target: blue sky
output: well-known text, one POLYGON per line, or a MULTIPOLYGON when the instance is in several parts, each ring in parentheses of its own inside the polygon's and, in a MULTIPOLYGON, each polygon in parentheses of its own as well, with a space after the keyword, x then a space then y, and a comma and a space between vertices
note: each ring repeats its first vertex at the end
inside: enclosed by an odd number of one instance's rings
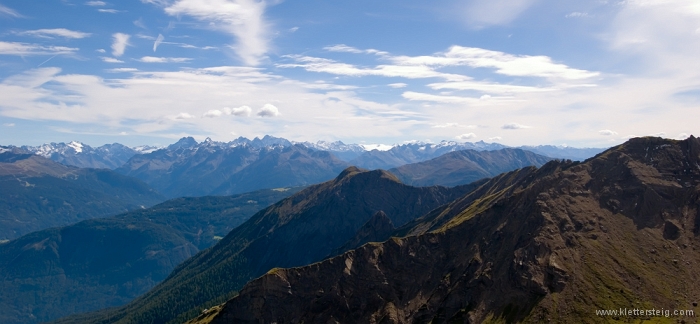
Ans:
POLYGON ((77 140, 93 145, 116 142, 132 145, 167 144, 183 136, 228 141, 243 135, 250 138, 267 134, 299 141, 341 140, 347 143, 390 144, 416 140, 437 142, 443 140, 499 142, 508 145, 548 144, 597 147, 619 144, 632 136, 655 135, 677 139, 700 134, 700 4, 695 0, 573 1, 566 0, 304 1, 209 0, 72 1, 0 0, 0 144, 31 144, 77 140))

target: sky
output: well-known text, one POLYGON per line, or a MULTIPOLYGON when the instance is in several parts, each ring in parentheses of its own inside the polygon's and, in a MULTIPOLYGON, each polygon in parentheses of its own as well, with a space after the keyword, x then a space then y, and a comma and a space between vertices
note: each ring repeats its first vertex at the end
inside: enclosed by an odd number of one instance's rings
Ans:
POLYGON ((346 143, 393 144, 414 141, 495 142, 511 146, 548 144, 581 147, 610 147, 636 136, 659 136, 678 139, 700 135, 700 1, 694 0, 462 0, 308 1, 204 0, 77 1, 71 0, 0 0, 0 145, 30 145, 77 140, 95 146, 116 142, 128 145, 167 145, 184 136, 221 141, 270 135, 296 141, 340 140, 346 143))

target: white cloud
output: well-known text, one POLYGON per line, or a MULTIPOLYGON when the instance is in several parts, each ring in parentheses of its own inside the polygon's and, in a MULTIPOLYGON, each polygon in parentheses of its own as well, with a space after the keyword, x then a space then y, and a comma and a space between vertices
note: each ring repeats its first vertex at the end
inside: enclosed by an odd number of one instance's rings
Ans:
POLYGON ((107 72, 114 73, 127 73, 140 71, 138 69, 134 68, 114 68, 112 69, 108 69, 107 72))
POLYGON ((438 67, 445 66, 468 66, 474 68, 494 68, 498 74, 513 76, 522 76, 577 80, 598 76, 601 73, 572 68, 560 63, 555 63, 550 57, 542 56, 515 55, 507 53, 479 48, 458 46, 451 46, 446 53, 441 53, 431 56, 418 56, 414 57, 404 56, 391 57, 392 61, 400 65, 422 65, 438 67))
POLYGON ((537 92, 554 91, 554 88, 546 88, 527 86, 523 86, 515 85, 473 81, 460 81, 458 82, 445 82, 428 84, 429 87, 435 90, 449 89, 458 90, 474 90, 482 92, 502 94, 517 93, 537 92))
POLYGON ((401 95, 406 99, 413 101, 423 101, 447 104, 466 104, 476 106, 485 106, 502 103, 513 102, 522 102, 523 100, 506 97, 494 97, 487 95, 483 95, 478 98, 470 97, 446 95, 437 95, 410 91, 406 91, 401 95))
POLYGON ((58 28, 56 29, 42 29, 25 31, 16 33, 19 35, 24 35, 40 37, 49 38, 55 37, 55 36, 67 38, 78 39, 89 37, 92 34, 82 32, 69 30, 64 28, 58 28))
POLYGON ((405 83, 392 83, 387 85, 392 88, 403 88, 409 85, 405 83))
POLYGON ((210 110, 203 114, 203 117, 213 118, 222 116, 223 114, 223 112, 219 110, 210 110))
POLYGON ((18 55, 22 56, 29 55, 66 55, 73 54, 79 50, 78 48, 72 48, 60 46, 44 46, 36 44, 32 44, 15 42, 6 42, 0 41, 0 55, 18 55))
POLYGON ((664 132, 659 132, 657 133, 649 134, 649 136, 660 137, 666 137, 666 133, 664 132))
POLYGON ((492 137, 488 138, 488 140, 493 142, 498 141, 499 141, 503 138, 499 136, 494 136, 496 137, 492 137))
POLYGON ((98 9, 98 12, 107 13, 111 13, 113 14, 121 12, 121 11, 114 9, 98 9))
POLYGON ((115 58, 109 57, 101 57, 102 61, 103 61, 107 63, 124 63, 124 61, 119 60, 115 58))
POLYGON ((143 21, 143 18, 139 18, 138 20, 133 21, 133 24, 138 27, 143 29, 147 29, 143 21))
POLYGON ((614 131, 607 129, 603 130, 601 130, 600 129, 599 134, 605 136, 610 136, 617 135, 618 133, 614 131))
POLYGON ((165 37, 161 34, 160 33, 154 43, 153 48, 153 52, 156 52, 158 46, 163 42, 164 38, 165 37))
POLYGON ((324 47, 325 50, 335 52, 340 52, 355 53, 357 54, 365 52, 361 50, 353 47, 348 46, 344 44, 339 44, 337 45, 336 45, 324 47))
POLYGON ((380 51, 375 49, 369 49, 363 50, 359 49, 343 44, 337 44, 339 45, 327 46, 322 49, 333 52, 342 52, 360 54, 360 53, 371 54, 382 56, 388 55, 389 53, 384 51, 380 51))
POLYGON ((191 119, 196 118, 195 116, 188 113, 184 113, 184 112, 175 116, 174 119, 179 120, 187 119, 191 119))
POLYGON ((510 130, 520 129, 524 129, 531 128, 531 126, 528 126, 517 123, 507 123, 509 124, 505 124, 500 128, 510 130))
POLYGON ((112 35, 113 37, 113 42, 111 47, 112 49, 112 54, 117 57, 123 55, 127 46, 130 45, 129 42, 130 35, 125 34, 121 33, 116 33, 112 35))
POLYGON ((157 57, 145 56, 141 58, 138 61, 145 63, 183 63, 192 60, 191 58, 184 58, 162 57, 157 57))
POLYGON ((105 6, 106 4, 106 2, 102 1, 87 1, 85 4, 89 6, 105 6))
POLYGON ((565 15, 566 18, 574 18, 587 17, 588 15, 588 13, 584 12, 572 12, 570 13, 565 15))
POLYGON ((460 81, 468 78, 461 75, 438 72, 430 67, 423 65, 379 65, 373 68, 359 68, 350 64, 337 62, 329 59, 294 55, 288 55, 287 58, 291 58, 298 62, 297 64, 278 64, 277 66, 281 68, 303 68, 308 71, 350 76, 369 76, 402 77, 411 79, 424 78, 431 78, 435 77, 449 80, 460 81))
POLYGON ((297 26, 291 28, 290 27, 289 32, 293 33, 297 31, 298 29, 299 31, 299 27, 295 27, 297 26))
POLYGON ((689 134, 685 133, 681 133, 675 138, 678 140, 683 140, 688 138, 689 136, 689 134))
POLYGON ((475 128, 478 126, 472 125, 462 125, 458 123, 445 123, 443 124, 436 124, 431 127, 434 128, 475 128))
POLYGON ((462 140, 466 140, 473 139, 477 137, 477 135, 473 133, 468 133, 466 134, 462 134, 458 136, 454 137, 457 139, 462 140))
POLYGON ((106 50, 102 49, 97 49, 96 52, 102 53, 106 53, 106 50))
POLYGON ((9 127, 13 127, 16 125, 13 123, 4 123, 3 126, 9 127))
POLYGON ((227 107, 222 110, 228 115, 241 116, 250 116, 252 112, 251 108, 247 106, 240 106, 242 107, 234 108, 229 108, 227 107))
MULTIPOLYGON (((564 64, 554 62, 550 57, 542 56, 515 55, 502 52, 470 47, 452 46, 447 52, 426 56, 391 56, 385 52, 381 52, 384 59, 394 64, 385 64, 372 67, 361 67, 324 58, 296 55, 289 55, 283 56, 297 62, 276 65, 282 68, 302 68, 308 71, 350 76, 369 76, 400 77, 412 79, 423 78, 441 78, 451 82, 430 84, 433 88, 488 91, 496 93, 503 93, 548 91, 555 90, 548 88, 472 81, 470 76, 437 71, 442 68, 464 66, 474 68, 487 68, 492 69, 498 74, 515 77, 534 77, 545 78, 557 83, 562 87, 571 85, 562 84, 562 82, 577 82, 599 76, 600 72, 594 72, 572 68, 564 64)), ((324 48, 328 50, 354 53, 372 51, 380 52, 375 50, 360 50, 343 44, 324 48)), ((578 86, 594 86, 590 84, 574 84, 578 86)))
POLYGON ((177 16, 185 15, 193 17, 198 20, 210 23, 209 27, 220 30, 234 36, 238 42, 231 47, 246 65, 257 65, 268 50, 268 24, 263 17, 267 5, 267 1, 245 0, 178 0, 173 3, 166 5, 164 1, 146 1, 166 7, 165 12, 170 15, 177 16))
POLYGON ((470 1, 460 1, 457 9, 451 14, 457 14, 469 25, 474 27, 481 28, 496 25, 502 25, 507 24, 513 21, 526 10, 536 3, 536 0, 472 0, 470 1))
POLYGON ((265 104, 257 113, 258 116, 263 117, 275 117, 280 115, 278 108, 273 105, 269 104, 265 104))
POLYGON ((22 18, 25 16, 23 16, 16 11, 1 4, 0 5, 0 16, 5 15, 17 18, 22 18))

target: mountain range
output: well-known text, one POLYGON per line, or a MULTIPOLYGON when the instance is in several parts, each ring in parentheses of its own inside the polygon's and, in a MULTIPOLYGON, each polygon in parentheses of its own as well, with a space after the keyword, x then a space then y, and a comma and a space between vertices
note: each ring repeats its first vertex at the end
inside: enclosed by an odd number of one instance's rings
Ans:
POLYGON ((304 266, 272 269, 243 287, 238 295, 224 303, 204 311, 189 323, 316 323, 339 322, 371 323, 589 323, 650 320, 674 322, 695 321, 694 316, 670 316, 663 309, 697 313, 700 296, 698 236, 700 232, 700 140, 692 137, 679 141, 656 138, 635 138, 584 162, 552 161, 539 168, 529 167, 495 177, 463 196, 399 228, 386 241, 368 244, 322 261, 304 266), (622 309, 642 310, 643 315, 598 316, 595 311, 622 309))
MULTIPOLYGON (((131 148, 118 143, 108 144, 94 148, 86 144, 75 141, 67 143, 50 143, 37 146, 22 146, 21 149, 43 156, 63 164, 86 168, 103 168, 116 169, 122 166, 131 158, 137 155, 151 153, 157 150, 175 150, 182 147, 215 146, 222 148, 230 148, 240 146, 246 146, 258 149, 300 145, 318 151, 327 151, 339 159, 359 167, 370 169, 388 169, 408 164, 429 160, 450 152, 464 150, 488 151, 508 148, 508 146, 496 143, 443 141, 438 143, 412 142, 401 144, 396 144, 385 150, 373 149, 373 145, 351 144, 346 144, 340 141, 330 142, 326 141, 310 142, 296 142, 267 135, 262 138, 255 138, 251 140, 241 137, 229 142, 219 142, 208 139, 200 143, 189 137, 182 138, 178 142, 167 147, 141 146, 131 148)), ((584 160, 604 150, 596 148, 576 148, 564 146, 541 145, 537 146, 522 146, 518 148, 553 158, 561 159, 584 160)))
POLYGON ((467 150, 450 152, 430 160, 416 163, 403 165, 388 171, 397 176, 403 183, 415 186, 429 186, 434 185, 453 186, 471 183, 481 179, 493 177, 505 172, 530 166, 540 167, 552 159, 529 151, 518 149, 505 148, 491 151, 481 151, 467 150))
POLYGON ((13 239, 30 232, 50 227, 66 225, 87 219, 112 215, 130 210, 149 207, 166 199, 141 181, 106 169, 85 169, 64 165, 17 148, 0 147, 0 240, 13 239))
POLYGON ((472 185, 449 188, 436 186, 432 187, 413 187, 402 184, 394 175, 382 170, 368 171, 350 167, 341 172, 335 179, 309 187, 259 212, 246 222, 232 231, 216 245, 199 253, 176 268, 168 278, 149 292, 123 307, 114 310, 68 318, 58 322, 100 322, 106 319, 124 323, 149 323, 182 322, 197 314, 201 307, 218 302, 222 302, 229 298, 248 281, 276 267, 299 266, 321 260, 352 239, 377 212, 382 211, 395 225, 400 226, 472 190, 472 185))
POLYGON ((192 137, 184 138, 164 149, 132 157, 127 163, 115 171, 144 181, 160 192, 169 197, 235 194, 266 188, 307 185, 331 179, 349 165, 327 152, 314 150, 300 145, 283 146, 273 142, 262 145, 248 145, 244 143, 233 146, 224 145, 210 140, 198 144, 192 137))
POLYGON ((283 188, 274 190, 264 190, 232 196, 216 197, 177 198, 147 209, 139 210, 111 217, 83 221, 69 226, 48 229, 28 234, 5 244, 0 244, 0 276, 4 279, 0 283, 0 322, 11 324, 46 322, 70 314, 123 305, 147 291, 167 276, 181 262, 216 243, 234 228, 247 220, 258 211, 297 192, 302 188, 283 188))
POLYGON ((102 168, 115 169, 121 166, 136 154, 147 153, 157 149, 157 147, 147 146, 142 146, 131 148, 118 143, 108 144, 95 148, 85 144, 75 141, 67 143, 55 143, 45 144, 38 146, 21 146, 21 149, 25 150, 63 164, 73 166, 84 168, 102 168))

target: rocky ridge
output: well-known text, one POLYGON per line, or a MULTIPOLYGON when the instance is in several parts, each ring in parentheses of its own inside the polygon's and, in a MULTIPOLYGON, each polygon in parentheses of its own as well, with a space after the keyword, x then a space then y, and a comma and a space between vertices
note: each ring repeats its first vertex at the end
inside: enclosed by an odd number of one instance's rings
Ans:
MULTIPOLYGON (((538 169, 516 171, 483 184, 478 197, 467 197, 439 209, 403 229, 408 236, 394 237, 383 243, 371 243, 318 263, 296 268, 274 269, 246 285, 238 296, 192 321, 198 323, 325 322, 402 323, 544 322, 565 323, 594 323, 616 319, 595 316, 595 310, 625 308, 698 310, 697 303, 700 298, 700 243, 700 141, 692 136, 683 141, 648 138, 633 139, 584 162, 551 162, 538 169)), ((675 320, 691 320, 680 316, 675 320)))

